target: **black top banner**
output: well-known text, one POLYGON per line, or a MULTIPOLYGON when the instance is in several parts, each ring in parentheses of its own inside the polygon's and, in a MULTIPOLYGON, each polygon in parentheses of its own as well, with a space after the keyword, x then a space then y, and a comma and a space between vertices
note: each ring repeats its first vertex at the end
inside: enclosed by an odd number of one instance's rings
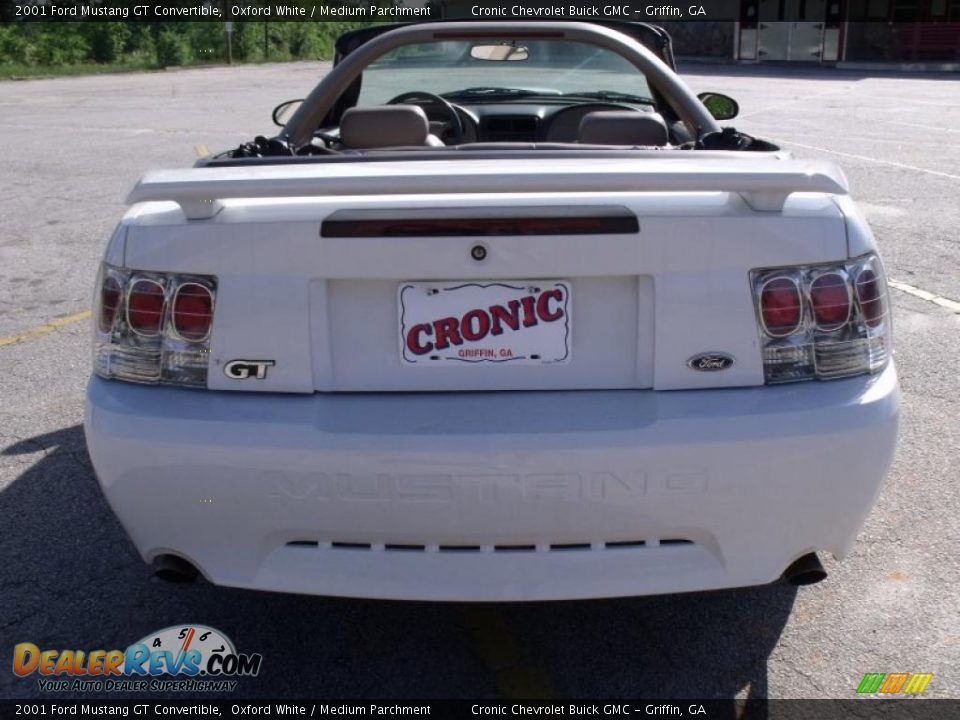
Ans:
POLYGON ((960 717, 960 700, 915 699, 891 700, 866 698, 845 700, 577 700, 573 701, 507 700, 496 701, 411 699, 374 701, 354 699, 320 700, 233 700, 199 699, 177 701, 145 699, 137 700, 0 700, 0 719, 67 717, 127 717, 236 718, 281 717, 320 718, 337 717, 496 718, 681 718, 689 720, 845 720, 860 718, 887 720, 950 720, 960 717))
MULTIPOLYGON (((217 22, 225 24, 227 33, 237 22, 333 22, 388 23, 451 20, 490 20, 531 22, 555 20, 647 22, 657 24, 668 22, 740 22, 755 28, 760 16, 759 0, 643 0, 592 2, 585 0, 346 0, 17 0, 0 0, 0 20, 10 22, 45 22, 108 21, 133 22, 217 22)), ((865 0, 826 3, 806 10, 801 0, 802 20, 835 26, 837 22, 897 25, 911 25, 931 19, 916 4, 900 6, 897 0, 878 0, 867 5, 865 0)), ((783 18, 783 2, 779 11, 763 21, 766 26, 791 23, 783 18)), ((943 32, 950 32, 960 26, 958 22, 934 18, 943 32)))
POLYGON ((125 0, 5 0, 9 5, 5 15, 13 21, 48 22, 99 21, 168 22, 172 21, 241 22, 247 21, 360 22, 408 22, 451 19, 534 21, 541 20, 610 20, 655 22, 670 21, 734 21, 740 17, 740 0, 683 0, 679 3, 656 0, 645 2, 569 2, 542 0, 361 0, 338 2, 303 2, 296 0, 125 0))

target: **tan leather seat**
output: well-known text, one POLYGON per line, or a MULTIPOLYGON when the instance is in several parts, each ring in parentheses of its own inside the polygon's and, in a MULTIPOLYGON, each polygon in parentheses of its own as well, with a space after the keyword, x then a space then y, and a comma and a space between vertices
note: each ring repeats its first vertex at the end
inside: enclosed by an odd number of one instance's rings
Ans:
POLYGON ((351 108, 344 112, 340 122, 340 135, 339 144, 341 149, 367 149, 393 147, 426 146, 445 146, 441 140, 430 133, 430 126, 425 112, 419 106, 405 105, 386 105, 364 108, 351 108))
POLYGON ((578 142, 582 144, 637 146, 663 146, 668 144, 668 133, 666 124, 660 114, 651 112, 617 111, 598 111, 589 113, 581 119, 578 132, 578 142))

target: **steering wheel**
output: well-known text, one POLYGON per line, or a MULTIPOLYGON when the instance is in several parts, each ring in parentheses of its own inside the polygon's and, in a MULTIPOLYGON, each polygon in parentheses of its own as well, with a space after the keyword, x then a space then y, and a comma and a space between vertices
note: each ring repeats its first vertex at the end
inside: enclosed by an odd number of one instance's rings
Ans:
POLYGON ((454 145, 460 142, 464 132, 463 124, 459 114, 452 104, 442 97, 436 94, 424 91, 409 91, 401 94, 389 100, 387 104, 401 104, 409 102, 410 100, 425 99, 442 107, 450 118, 452 127, 450 138, 454 145))

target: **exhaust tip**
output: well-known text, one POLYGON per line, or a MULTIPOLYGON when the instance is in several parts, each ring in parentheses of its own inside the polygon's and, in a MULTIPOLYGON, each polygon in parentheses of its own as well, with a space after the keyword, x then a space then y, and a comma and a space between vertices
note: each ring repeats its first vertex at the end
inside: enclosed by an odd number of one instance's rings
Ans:
POLYGON ((821 582, 827 577, 827 573, 823 567, 816 553, 809 553, 795 560, 784 572, 783 577, 791 586, 801 586, 812 585, 821 582))
POLYGON ((171 555, 161 555, 156 560, 156 568, 154 571, 154 576, 163 581, 175 584, 188 584, 192 583, 197 579, 199 572, 197 568, 191 563, 177 556, 171 555))

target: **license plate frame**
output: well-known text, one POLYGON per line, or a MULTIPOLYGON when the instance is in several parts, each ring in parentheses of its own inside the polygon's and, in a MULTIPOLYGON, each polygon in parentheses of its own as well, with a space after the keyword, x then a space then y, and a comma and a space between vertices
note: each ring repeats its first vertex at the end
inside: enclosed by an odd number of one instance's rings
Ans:
POLYGON ((572 352, 572 282, 561 279, 524 280, 409 281, 400 283, 397 290, 398 306, 400 362, 406 367, 539 366, 570 363, 572 352))

